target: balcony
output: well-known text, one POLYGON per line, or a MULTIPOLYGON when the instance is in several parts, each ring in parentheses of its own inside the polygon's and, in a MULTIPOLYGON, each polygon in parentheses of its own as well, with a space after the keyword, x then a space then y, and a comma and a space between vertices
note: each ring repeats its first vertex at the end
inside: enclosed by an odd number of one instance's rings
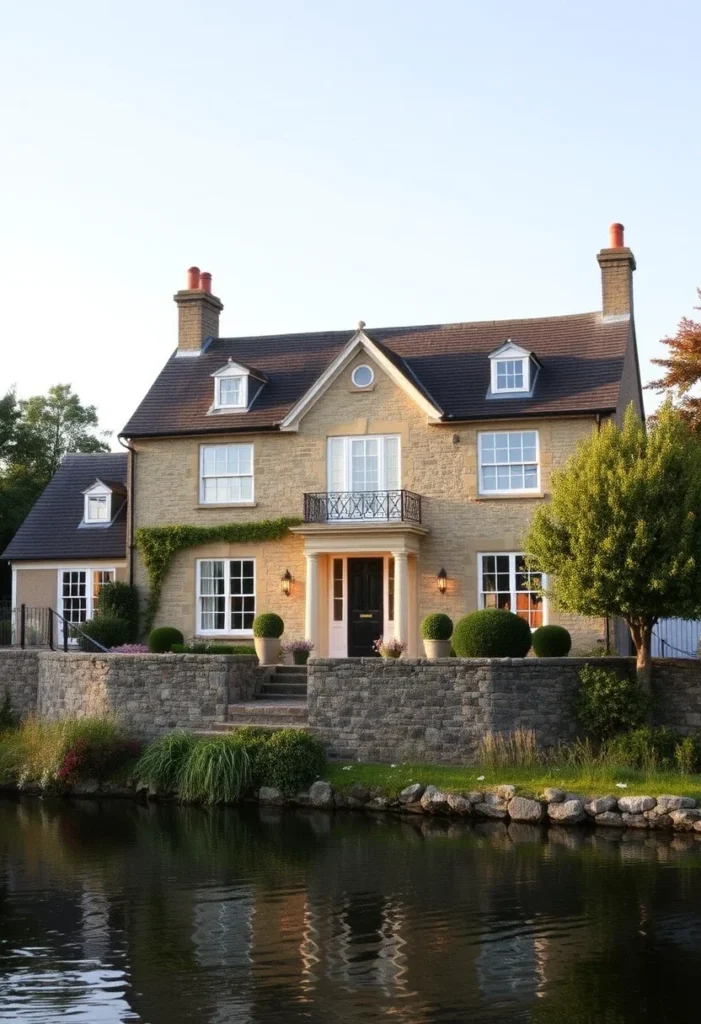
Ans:
POLYGON ((421 496, 412 492, 403 490, 330 492, 310 493, 304 494, 304 523, 405 522, 421 525, 421 496))

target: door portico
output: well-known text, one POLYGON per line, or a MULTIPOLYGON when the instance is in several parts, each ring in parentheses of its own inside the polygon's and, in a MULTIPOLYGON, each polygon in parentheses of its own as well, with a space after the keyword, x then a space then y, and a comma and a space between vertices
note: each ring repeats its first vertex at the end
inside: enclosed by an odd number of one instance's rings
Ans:
POLYGON ((417 524, 385 523, 358 523, 335 526, 313 523, 293 528, 292 532, 304 537, 306 569, 305 606, 305 636, 314 643, 315 656, 349 657, 349 646, 358 650, 368 647, 368 638, 373 634, 398 637, 406 642, 408 656, 418 655, 418 558, 421 540, 429 531, 417 524), (361 623, 371 623, 373 627, 363 630, 361 623))

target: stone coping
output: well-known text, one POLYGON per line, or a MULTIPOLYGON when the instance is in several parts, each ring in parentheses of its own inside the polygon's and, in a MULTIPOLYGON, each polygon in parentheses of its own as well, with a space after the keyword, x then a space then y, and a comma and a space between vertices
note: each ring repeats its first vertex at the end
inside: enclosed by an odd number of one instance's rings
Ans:
MULTIPOLYGON (((256 655, 211 654, 205 653, 151 653, 131 654, 104 652, 85 652, 73 651, 66 653, 62 651, 39 651, 35 653, 43 660, 57 660, 65 661, 68 657, 83 661, 91 659, 103 659, 127 664, 136 660, 139 664, 153 662, 161 664, 179 662, 191 662, 205 660, 209 663, 221 664, 223 662, 238 664, 259 664, 256 655)), ((29 652, 21 651, 17 653, 25 654, 29 652)))
MULTIPOLYGON (((635 657, 616 655, 591 657, 583 656, 572 656, 557 658, 540 658, 534 655, 523 658, 466 658, 452 657, 435 659, 402 657, 397 659, 372 657, 342 658, 310 657, 307 665, 329 668, 339 664, 349 664, 360 665, 367 664, 388 666, 399 669, 405 667, 422 666, 455 666, 464 664, 471 666, 519 666, 532 667, 536 665, 558 666, 587 665, 613 667, 617 665, 634 666, 636 662, 635 657)), ((671 664, 685 666, 698 669, 699 663, 696 659, 682 658, 653 658, 651 662, 666 665, 671 664)))

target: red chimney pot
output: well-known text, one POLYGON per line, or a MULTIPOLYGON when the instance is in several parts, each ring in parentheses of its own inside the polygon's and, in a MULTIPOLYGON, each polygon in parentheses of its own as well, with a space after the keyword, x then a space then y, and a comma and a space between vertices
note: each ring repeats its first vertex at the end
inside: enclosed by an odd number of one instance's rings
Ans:
POLYGON ((610 248, 616 249, 624 247, 624 225, 620 223, 613 223, 610 227, 610 248))
POLYGON ((199 285, 200 289, 208 293, 211 293, 212 281, 212 274, 208 272, 202 272, 200 275, 200 283, 199 285))
POLYGON ((196 266, 191 266, 187 272, 187 290, 199 290, 200 286, 200 269, 196 266))

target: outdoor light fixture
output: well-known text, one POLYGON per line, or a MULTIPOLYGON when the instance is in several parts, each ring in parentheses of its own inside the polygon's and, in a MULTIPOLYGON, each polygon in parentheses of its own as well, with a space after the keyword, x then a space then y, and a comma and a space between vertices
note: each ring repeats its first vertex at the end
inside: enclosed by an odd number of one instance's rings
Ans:
POLYGON ((437 574, 438 586, 439 591, 443 596, 446 592, 447 588, 447 583, 448 577, 445 568, 441 568, 437 574))
POLYGON ((289 570, 287 568, 281 577, 281 589, 282 593, 286 596, 290 596, 293 578, 289 570))

